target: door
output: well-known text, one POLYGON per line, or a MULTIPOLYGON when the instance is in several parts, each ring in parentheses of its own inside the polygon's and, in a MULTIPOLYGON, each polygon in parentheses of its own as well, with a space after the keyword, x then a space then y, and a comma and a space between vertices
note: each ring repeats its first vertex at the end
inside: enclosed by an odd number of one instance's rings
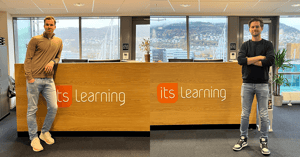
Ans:
POLYGON ((145 52, 141 51, 139 47, 139 46, 143 41, 145 39, 149 39, 150 41, 150 17, 133 17, 132 19, 133 23, 132 25, 133 29, 133 33, 132 37, 133 41, 132 40, 133 45, 132 58, 132 60, 140 61, 144 62, 144 56, 145 52))

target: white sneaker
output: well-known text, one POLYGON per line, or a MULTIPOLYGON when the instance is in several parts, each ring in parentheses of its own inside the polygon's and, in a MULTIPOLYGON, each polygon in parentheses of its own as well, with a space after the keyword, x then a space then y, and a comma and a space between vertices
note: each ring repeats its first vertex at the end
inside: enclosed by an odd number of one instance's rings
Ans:
POLYGON ((49 145, 53 144, 54 142, 54 140, 51 136, 50 132, 45 132, 47 133, 41 133, 39 137, 40 137, 40 139, 44 141, 49 145))
POLYGON ((43 150, 43 148, 40 142, 40 139, 38 137, 34 138, 31 142, 31 145, 33 149, 33 151, 38 152, 43 150))

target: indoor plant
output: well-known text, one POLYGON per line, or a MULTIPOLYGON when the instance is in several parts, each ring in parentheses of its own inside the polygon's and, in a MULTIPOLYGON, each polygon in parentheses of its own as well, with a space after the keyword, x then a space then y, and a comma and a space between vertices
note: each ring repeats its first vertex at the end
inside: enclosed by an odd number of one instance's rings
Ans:
POLYGON ((149 38, 147 39, 142 39, 145 41, 141 42, 143 43, 139 45, 141 51, 146 51, 145 58, 145 62, 150 62, 150 42, 149 38))
POLYGON ((280 95, 280 87, 281 85, 285 85, 289 86, 290 85, 287 79, 283 77, 283 74, 278 74, 278 70, 281 68, 283 71, 288 68, 292 68, 292 64, 288 63, 292 60, 287 60, 285 57, 286 53, 286 49, 281 50, 283 51, 278 50, 277 53, 274 49, 275 55, 275 68, 274 77, 273 86, 274 88, 273 99, 272 101, 275 106, 282 106, 282 103, 283 97, 284 96, 280 95), (286 63, 288 64, 283 64, 286 63))

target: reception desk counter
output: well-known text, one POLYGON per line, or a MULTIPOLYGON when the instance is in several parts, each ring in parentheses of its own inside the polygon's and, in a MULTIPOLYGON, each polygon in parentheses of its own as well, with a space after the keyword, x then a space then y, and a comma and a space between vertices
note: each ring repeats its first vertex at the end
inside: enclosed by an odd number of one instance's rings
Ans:
MULTIPOLYGON (((56 118, 53 124, 51 131, 150 131, 150 125, 180 125, 215 124, 240 124, 241 106, 241 100, 240 93, 242 81, 241 77, 241 67, 236 63, 72 63, 64 63, 58 65, 55 80, 59 106, 56 118)), ((24 132, 28 131, 26 118, 27 108, 26 80, 24 74, 24 64, 15 64, 16 78, 17 108, 17 132, 24 132)), ((40 94, 37 115, 38 130, 41 130, 44 119, 47 112, 45 99, 40 94)), ((256 124, 256 105, 253 105, 250 120, 250 124, 256 124)), ((256 104, 255 100, 252 104, 256 104)))

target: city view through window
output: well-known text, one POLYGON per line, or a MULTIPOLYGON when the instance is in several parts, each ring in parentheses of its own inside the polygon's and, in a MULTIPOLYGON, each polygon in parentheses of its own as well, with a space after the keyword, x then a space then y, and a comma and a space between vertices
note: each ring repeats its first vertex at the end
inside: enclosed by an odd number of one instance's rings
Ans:
POLYGON ((83 18, 82 21, 82 58, 87 59, 107 60, 108 59, 118 59, 120 58, 119 47, 119 18, 83 18))
MULTIPOLYGON (((279 72, 296 72, 300 72, 300 18, 298 17, 280 17, 279 30, 279 50, 287 49, 286 59, 291 60, 291 62, 290 62, 293 66, 293 68, 289 69, 287 69, 284 71, 281 69, 279 69, 279 72)), ((281 92, 289 92, 300 91, 300 83, 299 74, 285 74, 284 77, 288 79, 288 80, 291 85, 290 87, 286 86, 282 86, 281 88, 281 92)))
MULTIPOLYGON (((142 39, 150 37, 150 48, 151 62, 168 62, 168 59, 220 59, 227 60, 227 17, 204 17, 190 16, 188 25, 189 32, 187 30, 186 16, 169 17, 157 16, 151 16, 150 21, 150 30, 145 32, 145 29, 149 29, 149 25, 137 28, 137 40, 136 51, 139 51, 138 45, 142 39), (189 33, 189 41, 190 52, 188 58, 187 45, 187 33, 189 33)), ((118 17, 97 18, 87 17, 82 19, 82 27, 81 31, 82 41, 82 58, 89 59, 120 59, 120 54, 119 42, 120 40, 120 21, 118 17)), ((289 17, 281 16, 279 26, 279 50, 286 49, 287 53, 286 58, 290 60, 294 68, 284 70, 280 69, 279 72, 300 72, 300 17, 289 17)), ((16 63, 24 63, 27 49, 27 45, 33 36, 42 34, 44 30, 44 25, 43 18, 14 18, 14 26, 16 63)), ((79 43, 79 17, 60 17, 55 19, 57 20, 55 34, 63 40, 64 48, 60 59, 70 58, 68 59, 76 59, 80 58, 79 43)), ((300 85, 299 74, 285 74, 284 77, 288 79, 291 84, 291 87, 285 86, 281 86, 281 92, 290 91, 300 91, 300 85)), ((251 37, 247 23, 244 27, 244 41, 249 40, 251 37)), ((268 40, 268 31, 269 27, 266 23, 261 37, 268 40)), ((135 54, 138 61, 142 60, 144 51, 135 54)))
MULTIPOLYGON (((136 38, 135 36, 136 41, 134 42, 136 42, 135 46, 136 56, 136 61, 144 62, 145 61, 145 57, 143 56, 147 53, 144 51, 140 50, 140 46, 139 46, 144 40, 145 38, 146 40, 150 39, 150 25, 148 24, 138 24, 140 25, 136 25, 136 38)), ((152 61, 151 59, 150 61, 152 61)))
MULTIPOLYGON (((118 17, 112 17, 108 18, 82 18, 82 58, 87 59, 119 59, 119 32, 120 26, 118 17)), ((56 30, 54 31, 55 35, 63 40, 63 50, 61 55, 61 59, 80 59, 79 42, 79 17, 70 17, 66 18, 60 17, 56 19, 56 30)), ((14 19, 16 26, 15 25, 16 30, 14 30, 15 34, 15 38, 16 48, 16 63, 24 63, 27 49, 27 45, 32 37, 38 35, 42 34, 44 31, 44 18, 28 18, 24 19, 20 18, 21 19, 14 19)))
MULTIPOLYGON (((189 47, 190 45, 189 59, 220 59, 227 60, 227 17, 203 17, 189 16, 189 47)), ((161 61, 166 62, 170 59, 188 59, 187 46, 187 40, 186 17, 157 17, 151 17, 150 22, 150 34, 152 58, 154 62, 161 61)))

